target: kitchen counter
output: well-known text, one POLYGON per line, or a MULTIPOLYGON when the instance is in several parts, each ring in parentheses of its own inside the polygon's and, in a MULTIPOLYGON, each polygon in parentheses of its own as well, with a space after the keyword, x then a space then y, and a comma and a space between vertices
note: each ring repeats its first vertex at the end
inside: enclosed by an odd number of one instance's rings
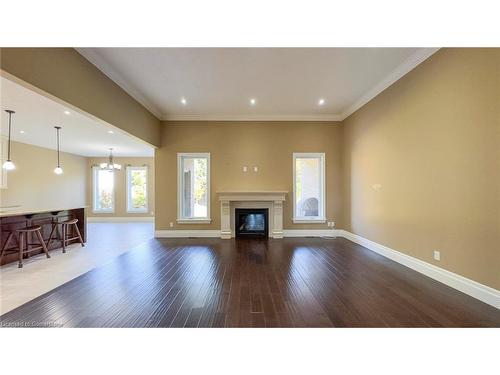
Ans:
POLYGON ((88 206, 55 208, 33 209, 27 208, 20 206, 10 206, 13 208, 0 208, 0 218, 5 217, 15 216, 28 215, 33 215, 43 213, 47 213, 65 211, 79 209, 84 209, 88 207, 88 206))
MULTIPOLYGON (((42 235, 45 241, 47 241, 55 221, 59 222, 70 219, 78 219, 77 225, 84 242, 86 242, 86 229, 87 225, 86 214, 86 206, 74 207, 44 208, 46 209, 33 208, 17 207, 5 207, 0 209, 0 248, 2 248, 6 240, 8 231, 33 225, 40 225, 42 228, 42 235)), ((18 260, 18 253, 11 253, 4 256, 2 264, 10 263, 18 260)), ((50 251, 61 247, 61 240, 53 240, 48 247, 50 251)), ((36 238, 30 238, 28 242, 37 244, 36 238)), ((12 247, 16 245, 16 241, 11 241, 8 247, 12 247)), ((30 252, 33 255, 42 252, 42 250, 30 252)), ((70 233, 70 237, 74 237, 73 233, 70 233)), ((73 240, 71 243, 77 240, 73 240)))

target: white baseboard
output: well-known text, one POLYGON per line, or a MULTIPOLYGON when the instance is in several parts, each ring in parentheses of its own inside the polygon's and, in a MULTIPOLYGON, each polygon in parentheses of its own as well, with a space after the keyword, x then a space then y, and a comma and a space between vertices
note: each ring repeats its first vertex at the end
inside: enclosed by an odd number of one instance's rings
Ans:
POLYGON ((283 237, 325 237, 323 236, 330 237, 334 237, 341 236, 341 230, 333 229, 283 229, 283 237))
MULTIPOLYGON (((213 237, 220 237, 220 230, 155 230, 155 237, 160 238, 176 238, 197 237, 204 238, 213 237)), ((315 229, 300 229, 296 230, 283 230, 283 237, 303 237, 340 236, 342 231, 333 229, 321 229, 319 230, 315 229)), ((234 237, 234 233, 232 231, 231 235, 234 237)))
MULTIPOLYGON (((396 262, 408 267, 433 279, 497 308, 500 309, 500 291, 436 266, 372 241, 360 236, 344 230, 334 229, 287 229, 283 230, 283 237, 343 237, 396 262)), ((220 238, 220 230, 157 230, 154 237, 161 238, 168 238, 205 237, 220 238)))
POLYGON ((150 216, 146 217, 103 217, 93 216, 91 217, 87 217, 87 222, 99 222, 103 223, 122 222, 154 222, 154 217, 150 216))
POLYGON ((206 238, 220 238, 220 230, 155 230, 155 238, 185 238, 189 237, 206 238))
POLYGON ((429 277, 464 293, 490 305, 500 309, 500 291, 459 275, 390 248, 372 241, 360 236, 341 229, 341 236, 394 261, 410 268, 429 277))

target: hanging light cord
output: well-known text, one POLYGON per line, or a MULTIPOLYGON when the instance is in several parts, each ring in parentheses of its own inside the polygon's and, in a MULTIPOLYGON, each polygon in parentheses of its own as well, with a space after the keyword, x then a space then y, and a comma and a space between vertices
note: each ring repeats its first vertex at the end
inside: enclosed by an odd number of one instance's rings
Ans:
POLYGON ((59 132, 61 128, 61 127, 56 126, 57 138, 57 167, 60 167, 60 145, 59 136, 59 132))
POLYGON ((8 139, 8 151, 7 160, 12 160, 10 159, 11 149, 11 121, 12 113, 14 113, 14 111, 8 110, 5 111, 9 113, 9 122, 8 139))

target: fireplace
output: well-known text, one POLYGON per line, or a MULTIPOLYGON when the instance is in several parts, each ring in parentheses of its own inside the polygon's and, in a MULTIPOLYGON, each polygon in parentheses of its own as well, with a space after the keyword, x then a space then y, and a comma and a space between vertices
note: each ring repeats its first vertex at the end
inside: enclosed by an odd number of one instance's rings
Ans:
POLYGON ((268 221, 268 209, 252 208, 235 208, 235 233, 236 237, 268 237, 269 226, 268 221))
POLYGON ((230 239, 238 233, 238 228, 237 224, 239 219, 236 216, 236 209, 252 209, 261 210, 265 209, 264 213, 265 217, 265 235, 276 239, 283 238, 283 204, 288 193, 287 191, 220 191, 217 193, 221 211, 221 224, 220 237, 223 239, 230 239))

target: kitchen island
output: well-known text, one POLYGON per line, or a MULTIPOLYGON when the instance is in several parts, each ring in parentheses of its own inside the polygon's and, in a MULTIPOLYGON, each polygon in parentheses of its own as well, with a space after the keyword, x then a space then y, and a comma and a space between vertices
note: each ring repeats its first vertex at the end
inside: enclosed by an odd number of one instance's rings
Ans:
MULTIPOLYGON (((0 249, 2 248, 7 238, 7 231, 28 226, 39 225, 42 227, 42 235, 45 241, 47 241, 51 231, 55 222, 61 222, 70 219, 78 219, 77 225, 84 242, 86 242, 86 207, 62 208, 34 209, 19 207, 8 208, 0 209, 0 249)), ((49 251, 55 249, 61 248, 61 242, 58 236, 53 236, 53 239, 49 245, 49 251)), ((18 254, 6 254, 2 260, 2 264, 14 262, 18 261, 18 254)), ((31 252, 28 256, 33 256, 44 251, 40 250, 31 252)), ((29 240, 29 243, 38 243, 34 238, 29 240)), ((9 247, 16 245, 16 241, 11 241, 9 247)), ((74 240, 70 243, 78 241, 74 240)))

